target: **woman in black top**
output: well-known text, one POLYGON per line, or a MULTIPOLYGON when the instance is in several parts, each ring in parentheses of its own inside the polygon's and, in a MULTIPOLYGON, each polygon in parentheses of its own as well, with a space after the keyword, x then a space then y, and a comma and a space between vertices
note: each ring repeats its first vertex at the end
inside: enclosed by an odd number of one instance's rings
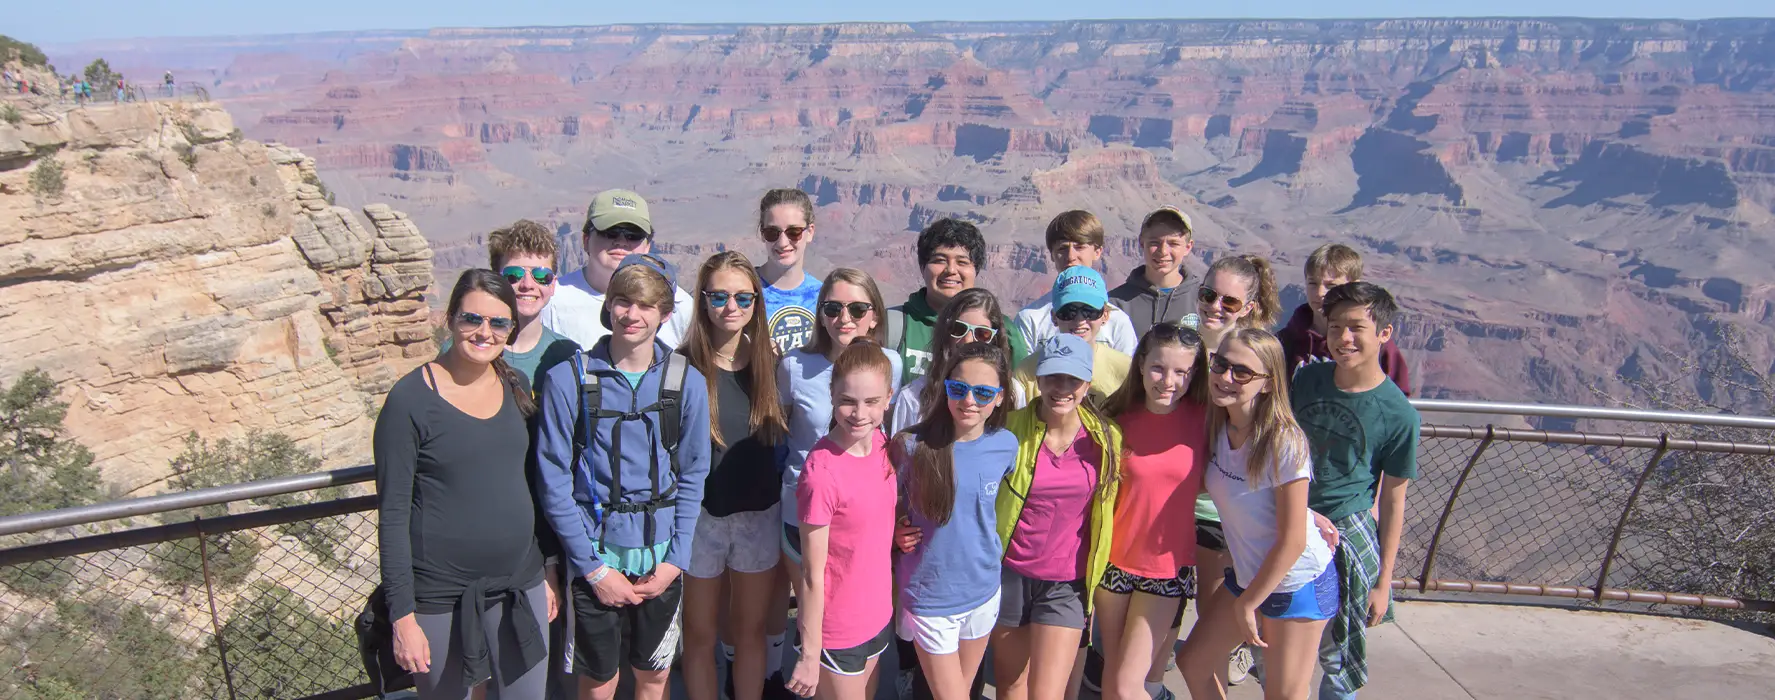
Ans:
POLYGON ((700 269, 692 324, 681 351, 708 381, 712 438, 711 468, 695 536, 684 597, 684 678, 690 700, 718 700, 714 651, 721 608, 729 610, 729 629, 724 640, 736 650, 732 667, 732 700, 759 700, 763 689, 766 663, 765 620, 770 607, 780 552, 780 487, 778 446, 783 445, 787 427, 776 388, 776 358, 767 321, 762 282, 749 261, 740 252, 722 252, 708 259, 700 269), (731 590, 731 601, 722 597, 724 577, 731 590))
POLYGON ((545 582, 543 558, 535 533, 535 511, 525 472, 530 443, 525 420, 536 408, 522 377, 501 359, 507 341, 517 333, 515 291, 497 273, 476 269, 463 272, 450 296, 447 319, 453 343, 447 352, 399 380, 388 395, 375 427, 374 450, 380 506, 379 541, 383 584, 394 629, 395 658, 401 667, 413 673, 421 700, 467 698, 474 687, 491 678, 502 700, 543 700, 547 673, 547 625, 556 611, 557 593, 545 582))

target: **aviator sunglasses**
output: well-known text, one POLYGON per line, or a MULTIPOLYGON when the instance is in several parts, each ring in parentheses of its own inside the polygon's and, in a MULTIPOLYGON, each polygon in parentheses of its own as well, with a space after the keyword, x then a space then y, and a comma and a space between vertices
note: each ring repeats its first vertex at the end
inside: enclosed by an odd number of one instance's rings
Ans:
POLYGON ((755 292, 741 292, 735 293, 723 292, 712 292, 706 291, 702 293, 711 309, 717 309, 725 308, 731 298, 742 309, 750 308, 758 296, 755 292))
POLYGON ((1212 305, 1218 303, 1225 313, 1234 314, 1244 307, 1246 301, 1237 297, 1221 294, 1205 285, 1198 289, 1197 299, 1203 304, 1212 305))
POLYGON ((464 311, 457 314, 455 318, 459 332, 467 332, 477 329, 485 322, 493 331, 501 332, 508 331, 512 328, 514 322, 511 318, 499 316, 488 316, 464 311))
POLYGON ((975 402, 983 405, 992 402, 1002 391, 1001 387, 986 385, 973 385, 953 379, 948 379, 943 382, 948 399, 960 401, 970 394, 974 397, 975 402))
POLYGON ((950 336, 955 339, 968 340, 985 343, 990 342, 996 337, 997 329, 988 325, 974 325, 956 319, 950 323, 950 336))
POLYGON ((848 310, 851 320, 859 320, 869 313, 874 307, 870 302, 851 302, 847 303, 836 301, 821 302, 820 311, 825 317, 831 319, 838 319, 843 312, 848 310))
POLYGON ((1261 378, 1268 378, 1272 375, 1258 372, 1249 368, 1233 363, 1222 355, 1215 355, 1211 361, 1210 366, 1211 372, 1216 375, 1230 372, 1231 380, 1240 385, 1244 385, 1261 378))
POLYGON ((555 272, 549 267, 540 267, 528 268, 513 265, 502 268, 502 274, 508 283, 515 286, 528 274, 536 283, 543 285, 551 284, 555 278, 555 272))
POLYGON ((636 228, 624 225, 605 230, 592 230, 591 232, 600 237, 615 241, 625 241, 631 244, 637 244, 649 239, 649 234, 636 228))
POLYGON ((781 237, 786 235, 792 243, 798 243, 809 227, 799 226, 791 226, 784 228, 773 226, 764 226, 759 230, 766 242, 774 243, 781 237))

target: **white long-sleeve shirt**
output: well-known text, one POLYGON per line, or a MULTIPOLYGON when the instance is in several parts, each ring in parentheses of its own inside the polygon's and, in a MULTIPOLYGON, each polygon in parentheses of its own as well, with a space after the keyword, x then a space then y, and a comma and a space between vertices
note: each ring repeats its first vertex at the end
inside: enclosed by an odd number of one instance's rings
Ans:
MULTIPOLYGON (((606 295, 587 284, 582 268, 558 277, 556 292, 541 314, 540 319, 544 326, 580 345, 584 349, 589 349, 610 332, 603 324, 600 317, 606 295)), ((681 288, 674 288, 674 311, 658 331, 658 338, 671 348, 676 349, 687 334, 693 313, 693 298, 681 288)))

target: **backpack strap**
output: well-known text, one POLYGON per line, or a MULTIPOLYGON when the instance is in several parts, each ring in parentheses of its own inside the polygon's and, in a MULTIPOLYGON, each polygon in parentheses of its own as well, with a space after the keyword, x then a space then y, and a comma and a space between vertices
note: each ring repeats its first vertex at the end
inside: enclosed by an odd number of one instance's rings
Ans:
POLYGON ((669 355, 661 389, 660 405, 662 442, 670 457, 672 475, 675 483, 679 471, 677 453, 681 435, 682 411, 682 395, 688 368, 688 358, 683 354, 675 352, 669 355))
MULTIPOLYGON (((573 360, 579 398, 579 415, 574 424, 573 437, 573 464, 577 465, 584 460, 595 424, 592 419, 602 413, 602 398, 601 383, 593 376, 589 382, 586 370, 585 351, 576 352, 573 360)), ((603 510, 593 494, 592 515, 595 523, 601 524, 603 510)), ((613 490, 613 495, 620 497, 620 492, 613 490)))
POLYGON ((896 353, 904 355, 901 345, 903 339, 905 324, 905 312, 903 304, 888 308, 886 316, 887 324, 887 338, 886 347, 896 353))

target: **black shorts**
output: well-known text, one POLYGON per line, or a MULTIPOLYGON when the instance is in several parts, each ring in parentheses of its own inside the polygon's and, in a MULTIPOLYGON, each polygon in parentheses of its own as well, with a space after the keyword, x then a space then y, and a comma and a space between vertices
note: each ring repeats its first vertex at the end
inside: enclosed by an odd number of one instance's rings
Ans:
MULTIPOLYGON (((835 674, 847 676, 857 676, 864 673, 867 662, 878 657, 886 651, 894 637, 893 632, 894 625, 891 620, 877 635, 861 644, 845 649, 821 649, 820 663, 823 668, 835 674)), ((796 648, 797 653, 801 653, 801 647, 797 643, 796 648)))
POLYGON ((1221 522, 1197 518, 1196 522, 1196 542, 1199 547, 1223 553, 1228 552, 1222 529, 1221 522))
MULTIPOLYGON (((623 664, 639 670, 659 671, 669 669, 677 657, 680 640, 681 606, 684 579, 681 574, 657 597, 634 606, 610 607, 599 601, 591 585, 583 578, 575 578, 572 587, 574 610, 574 643, 571 672, 588 677, 598 683, 605 683, 616 677, 623 664)), ((609 575, 623 575, 613 570, 609 575)))

